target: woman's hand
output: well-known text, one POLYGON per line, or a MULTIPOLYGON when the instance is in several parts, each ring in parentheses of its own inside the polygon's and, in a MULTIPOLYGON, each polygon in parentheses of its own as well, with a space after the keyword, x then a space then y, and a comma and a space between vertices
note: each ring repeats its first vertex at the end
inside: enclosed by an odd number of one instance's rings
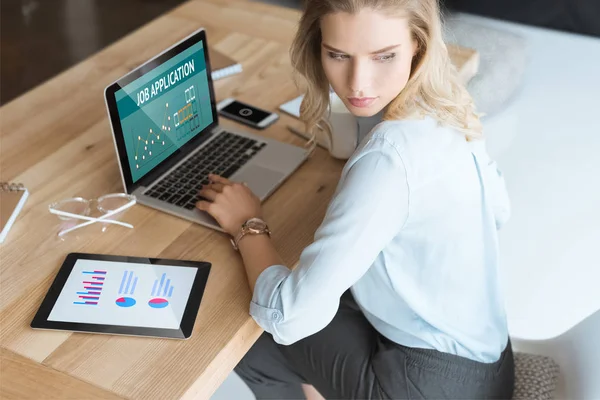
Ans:
POLYGON ((214 217, 224 230, 232 236, 235 236, 239 231, 243 223, 250 219, 255 217, 262 218, 262 210, 260 200, 245 184, 233 182, 223 177, 209 173, 210 184, 203 186, 199 193, 199 195, 210 201, 201 200, 197 202, 196 207, 201 210, 205 211, 214 217))

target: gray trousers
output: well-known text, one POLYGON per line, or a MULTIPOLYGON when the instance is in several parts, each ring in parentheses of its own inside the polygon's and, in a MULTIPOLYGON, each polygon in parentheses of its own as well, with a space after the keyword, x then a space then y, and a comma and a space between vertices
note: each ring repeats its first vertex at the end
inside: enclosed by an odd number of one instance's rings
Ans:
POLYGON ((514 363, 510 340, 499 361, 488 364, 434 350, 405 347, 389 340, 378 333, 366 319, 348 290, 341 298, 339 310, 330 324, 319 332, 288 346, 276 344, 269 333, 264 332, 234 370, 248 385, 258 399, 304 399, 301 383, 312 384, 326 399, 510 399, 513 393, 514 381, 514 363))

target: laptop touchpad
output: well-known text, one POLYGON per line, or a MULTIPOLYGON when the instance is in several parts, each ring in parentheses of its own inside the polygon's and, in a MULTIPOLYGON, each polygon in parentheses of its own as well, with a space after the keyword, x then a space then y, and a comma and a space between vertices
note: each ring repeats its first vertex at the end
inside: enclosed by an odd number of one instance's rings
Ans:
POLYGON ((266 196, 269 191, 283 178, 284 173, 270 169, 255 165, 249 165, 238 173, 233 176, 231 180, 238 182, 246 182, 246 183, 255 195, 262 199, 266 196))

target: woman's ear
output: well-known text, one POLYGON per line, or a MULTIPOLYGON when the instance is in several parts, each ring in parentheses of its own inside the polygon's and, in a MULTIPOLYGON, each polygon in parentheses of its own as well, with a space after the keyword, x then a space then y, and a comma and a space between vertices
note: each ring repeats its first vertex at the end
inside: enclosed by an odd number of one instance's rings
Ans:
POLYGON ((412 57, 414 57, 419 49, 419 45, 417 39, 413 37, 412 42, 412 57))

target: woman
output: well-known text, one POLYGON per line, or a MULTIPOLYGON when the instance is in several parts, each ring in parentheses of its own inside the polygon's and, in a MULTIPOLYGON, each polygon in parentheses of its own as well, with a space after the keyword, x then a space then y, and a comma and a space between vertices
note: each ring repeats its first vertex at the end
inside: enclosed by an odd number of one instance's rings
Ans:
POLYGON ((235 369, 259 399, 320 398, 395 398, 511 398, 514 381, 514 367, 498 273, 498 249, 497 230, 508 218, 509 205, 502 177, 486 153, 481 136, 481 125, 466 90, 458 84, 442 38, 437 0, 308 0, 291 50, 292 64, 309 84, 301 112, 308 128, 313 129, 327 110, 330 86, 358 119, 383 119, 363 138, 345 166, 336 191, 312 244, 302 252, 298 266, 292 272, 283 264, 267 234, 239 234, 243 222, 262 215, 259 201, 246 186, 215 176, 200 194, 209 200, 199 202, 197 207, 210 213, 238 242, 253 295, 249 312, 265 332, 235 369))

